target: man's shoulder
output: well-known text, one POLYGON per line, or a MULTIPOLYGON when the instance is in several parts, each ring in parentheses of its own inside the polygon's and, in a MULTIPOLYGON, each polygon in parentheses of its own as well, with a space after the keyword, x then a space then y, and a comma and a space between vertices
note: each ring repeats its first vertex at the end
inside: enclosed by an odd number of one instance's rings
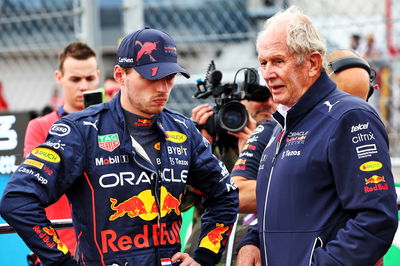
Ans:
POLYGON ((54 111, 50 113, 43 116, 38 117, 31 120, 29 123, 30 126, 47 126, 49 129, 51 125, 59 119, 59 117, 56 111, 54 111))
POLYGON ((344 115, 349 112, 357 112, 362 111, 377 115, 375 109, 364 100, 356 96, 351 95, 341 91, 337 93, 333 93, 329 95, 319 103, 316 107, 320 112, 332 118, 337 120, 344 115))
POLYGON ((165 108, 162 113, 167 116, 169 116, 173 118, 180 118, 186 120, 191 120, 188 117, 176 111, 166 108, 165 108))
POLYGON ((75 112, 68 115, 64 117, 66 119, 73 122, 73 121, 77 121, 90 117, 98 116, 101 113, 106 113, 110 110, 109 106, 105 103, 101 103, 103 104, 99 104, 91 106, 80 111, 75 112))
POLYGON ((189 118, 182 114, 178 112, 168 109, 164 109, 161 115, 164 119, 176 125, 181 124, 184 128, 188 129, 188 124, 193 122, 189 119, 189 118))

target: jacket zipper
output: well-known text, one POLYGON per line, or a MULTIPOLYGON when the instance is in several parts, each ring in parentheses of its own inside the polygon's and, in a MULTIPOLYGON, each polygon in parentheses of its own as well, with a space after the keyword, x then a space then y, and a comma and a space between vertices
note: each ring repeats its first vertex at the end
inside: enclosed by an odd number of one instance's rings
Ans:
MULTIPOLYGON (((144 169, 149 171, 150 172, 155 174, 154 196, 155 198, 156 204, 158 208, 157 222, 158 230, 158 239, 160 239, 161 235, 161 230, 160 232, 161 224, 161 207, 159 186, 159 176, 157 172, 158 171, 153 171, 153 170, 141 164, 136 160, 136 156, 140 156, 141 158, 145 160, 140 154, 133 151, 134 156, 133 157, 135 163, 144 169)), ((159 262, 160 260, 160 254, 159 252, 160 250, 158 245, 157 250, 157 256, 156 261, 159 262)))
POLYGON ((264 233, 266 230, 266 210, 269 192, 271 180, 275 165, 277 156, 279 152, 280 147, 286 128, 286 118, 283 130, 281 132, 278 137, 274 156, 272 160, 272 164, 267 187, 266 197, 264 205, 264 211, 262 225, 263 233, 262 231, 264 249, 265 265, 268 266, 267 254, 266 247, 266 238, 264 237, 264 233))

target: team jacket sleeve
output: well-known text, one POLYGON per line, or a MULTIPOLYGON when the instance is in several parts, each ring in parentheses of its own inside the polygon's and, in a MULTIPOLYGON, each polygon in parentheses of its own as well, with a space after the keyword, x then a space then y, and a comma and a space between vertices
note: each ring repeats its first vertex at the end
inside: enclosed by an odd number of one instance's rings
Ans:
POLYGON ((337 231, 336 237, 321 248, 316 249, 313 258, 315 265, 372 265, 386 253, 390 246, 397 228, 397 216, 396 197, 389 153, 388 138, 384 126, 377 115, 371 111, 353 110, 344 114, 329 143, 329 157, 338 195, 342 206, 348 214, 350 218, 343 227, 337 231))
POLYGON ((261 156, 270 139, 273 132, 274 127, 276 126, 276 122, 272 120, 268 120, 257 127, 249 138, 233 168, 230 176, 241 176, 251 180, 256 180, 258 172, 261 156))
POLYGON ((240 242, 238 246, 238 250, 242 247, 246 245, 252 245, 256 246, 260 248, 258 224, 252 225, 254 226, 249 227, 247 232, 243 239, 240 242))
POLYGON ((201 232, 199 245, 195 252, 194 259, 202 265, 213 265, 218 262, 221 255, 224 250, 233 225, 236 219, 238 210, 238 194, 236 185, 230 180, 229 173, 224 164, 213 155, 211 150, 211 146, 206 139, 205 140, 191 122, 193 142, 191 166, 188 181, 203 197, 202 203, 205 209, 201 219, 201 232))
POLYGON ((46 217, 44 208, 55 202, 64 194, 78 176, 82 167, 82 157, 80 152, 85 148, 81 147, 77 148, 81 142, 80 134, 74 128, 72 124, 66 121, 60 120, 54 124, 50 131, 45 143, 34 149, 30 154, 15 171, 5 189, 0 205, 0 211, 1 215, 17 232, 31 250, 37 254, 46 265, 73 265, 74 262, 71 257, 70 253, 65 245, 61 243, 55 230, 51 227, 51 223, 46 217))

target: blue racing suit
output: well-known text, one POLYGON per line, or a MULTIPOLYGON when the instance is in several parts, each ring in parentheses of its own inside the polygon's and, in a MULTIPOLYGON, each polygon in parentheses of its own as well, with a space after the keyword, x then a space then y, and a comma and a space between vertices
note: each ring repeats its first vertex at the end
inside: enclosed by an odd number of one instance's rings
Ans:
POLYGON ((253 244, 260 246, 263 265, 374 265, 386 252, 390 246, 397 228, 397 217, 396 196, 391 168, 388 139, 384 126, 375 110, 363 100, 339 90, 326 74, 322 73, 320 77, 288 112, 285 117, 276 112, 274 116, 281 126, 276 128, 274 133, 262 156, 257 179, 257 200, 258 228, 251 229, 241 245, 253 244))
POLYGON ((180 240, 179 235, 181 223, 180 205, 185 186, 190 183, 203 198, 203 203, 206 209, 202 219, 202 227, 199 245, 195 253, 195 260, 204 265, 214 265, 223 251, 237 214, 238 199, 236 186, 230 181, 229 174, 222 162, 212 155, 210 144, 204 139, 190 120, 179 114, 166 110, 157 115, 157 124, 162 138, 153 146, 160 151, 159 170, 146 157, 142 147, 131 138, 125 121, 118 96, 109 102, 91 107, 62 118, 51 127, 45 143, 34 149, 17 169, 6 186, 0 206, 1 214, 8 223, 13 226, 30 248, 48 265, 58 265, 73 263, 68 249, 59 240, 56 233, 45 215, 44 208, 53 203, 65 193, 72 205, 72 216, 77 239, 79 261, 80 265, 160 265, 160 260, 171 258, 174 253, 180 251, 180 240))

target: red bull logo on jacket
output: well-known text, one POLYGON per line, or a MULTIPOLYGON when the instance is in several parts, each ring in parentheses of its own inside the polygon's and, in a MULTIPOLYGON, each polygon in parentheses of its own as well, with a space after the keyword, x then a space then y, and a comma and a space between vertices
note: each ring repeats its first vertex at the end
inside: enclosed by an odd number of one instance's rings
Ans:
POLYGON ((223 239, 223 234, 228 231, 229 227, 227 225, 225 228, 223 224, 218 224, 217 222, 216 227, 216 228, 210 231, 201 241, 199 247, 202 247, 208 249, 217 254, 219 251, 221 247, 221 242, 223 239))
MULTIPOLYGON (((123 201, 118 203, 118 200, 114 198, 110 198, 111 203, 110 208, 113 212, 109 217, 109 220, 112 221, 125 216, 132 218, 138 217, 144 220, 149 221, 155 219, 159 214, 159 208, 156 201, 154 196, 152 194, 151 190, 145 190, 136 195, 131 197, 123 201)), ((160 216, 163 217, 168 214, 174 213, 177 215, 181 214, 179 207, 181 203, 182 194, 180 194, 178 199, 168 192, 166 188, 162 185, 161 190, 160 202, 161 210, 160 216)))
POLYGON ((384 176, 383 176, 374 175, 369 178, 365 178, 364 180, 365 180, 364 192, 367 193, 375 191, 386 190, 388 190, 388 185, 385 180, 384 176), (372 185, 374 186, 371 186, 372 185))
POLYGON ((172 224, 167 225, 165 222, 159 224, 143 225, 141 232, 136 232, 131 235, 120 235, 114 230, 110 229, 101 231, 101 247, 102 253, 125 251, 134 248, 147 248, 151 246, 169 245, 173 245, 180 242, 180 236, 179 236, 181 224, 177 221, 173 221, 172 224))
POLYGON ((50 226, 48 227, 43 227, 41 231, 41 229, 39 225, 37 225, 32 228, 35 232, 42 240, 48 247, 53 248, 55 247, 62 252, 64 253, 62 254, 67 254, 68 250, 67 246, 61 242, 56 231, 50 226))
POLYGON ((149 127, 153 125, 152 121, 148 119, 138 119, 137 121, 133 122, 134 125, 138 127, 149 127))

